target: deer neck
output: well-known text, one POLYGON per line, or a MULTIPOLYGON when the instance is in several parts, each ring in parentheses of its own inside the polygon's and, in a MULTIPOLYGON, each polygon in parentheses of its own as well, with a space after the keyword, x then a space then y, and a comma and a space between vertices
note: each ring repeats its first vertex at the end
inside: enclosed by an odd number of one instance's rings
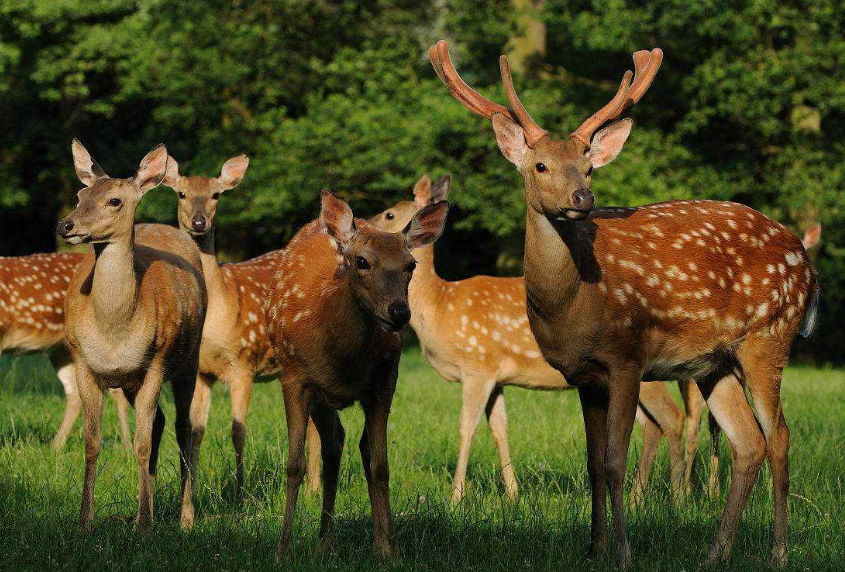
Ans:
POLYGON ((202 235, 193 237, 200 251, 201 264, 210 302, 219 299, 224 290, 223 274, 217 261, 215 236, 216 232, 216 223, 208 232, 202 235))
POLYGON ((350 360, 357 361, 374 339, 375 329, 379 327, 375 320, 362 307, 353 292, 351 281, 351 274, 347 273, 333 294, 326 299, 324 305, 325 313, 321 321, 325 325, 324 330, 328 335, 327 345, 332 353, 343 363, 350 360))
POLYGON ((125 329, 127 325, 132 323, 138 307, 139 291, 138 278, 135 266, 134 227, 128 235, 108 243, 98 243, 94 245, 95 263, 91 293, 91 302, 96 320, 102 331, 112 331, 118 329, 125 329))
POLYGON ((409 285, 408 298, 411 309, 411 325, 421 340, 426 336, 426 326, 431 322, 434 315, 437 311, 437 306, 445 281, 438 276, 435 269, 434 250, 433 243, 414 250, 413 255, 417 263, 412 279, 409 285))

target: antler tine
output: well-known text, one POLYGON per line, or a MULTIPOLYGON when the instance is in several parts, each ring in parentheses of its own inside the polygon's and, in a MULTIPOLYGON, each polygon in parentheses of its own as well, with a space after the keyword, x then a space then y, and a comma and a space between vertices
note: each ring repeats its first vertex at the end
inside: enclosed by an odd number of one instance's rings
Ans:
POLYGON ((472 112, 487 119, 491 118, 494 113, 500 113, 511 119, 515 120, 507 108, 492 102, 479 94, 465 83, 458 74, 450 58, 446 41, 440 40, 428 52, 429 58, 437 74, 455 98, 472 112))
POLYGON ((507 99, 511 109, 516 116, 516 120, 523 129, 526 140, 529 146, 533 147, 538 141, 547 135, 547 132, 540 127, 531 117, 525 108, 521 103, 514 87, 507 56, 503 54, 500 58, 500 67, 502 80, 507 99))
POLYGON ((578 140, 586 146, 589 146, 591 138, 595 131, 604 124, 620 115, 627 99, 631 84, 632 72, 627 71, 624 75, 619 88, 615 96, 608 103, 579 126, 570 136, 578 140))
POLYGON ((635 74, 623 112, 634 106, 650 87, 659 69, 663 59, 663 51, 659 48, 655 48, 650 52, 646 50, 642 50, 634 53, 633 57, 635 68, 635 74))

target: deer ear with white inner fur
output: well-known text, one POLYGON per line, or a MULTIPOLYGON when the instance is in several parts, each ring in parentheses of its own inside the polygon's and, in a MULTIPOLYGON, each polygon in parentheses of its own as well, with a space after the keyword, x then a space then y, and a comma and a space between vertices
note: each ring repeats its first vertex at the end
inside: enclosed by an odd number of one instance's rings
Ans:
POLYGON ((450 191, 451 183, 451 176, 447 174, 440 178, 434 185, 431 190, 431 196, 430 203, 437 203, 446 200, 450 191))
POLYGON ((608 164, 614 160, 620 153, 630 133, 634 122, 630 119, 623 119, 612 124, 598 131, 592 139, 589 151, 587 152, 587 156, 590 161, 593 168, 598 168, 608 164))
POLYGON ((431 197, 432 183, 428 174, 425 174, 417 181, 412 192, 415 198, 415 203, 419 209, 431 202, 431 197))
POLYGON ((168 155, 165 176, 163 182, 166 186, 173 187, 178 184, 181 177, 179 170, 178 162, 173 157, 168 155))
POLYGON ((403 231, 408 249, 411 250, 435 242, 443 232, 449 207, 449 202, 442 201, 437 203, 426 206, 417 211, 411 220, 403 231))
POLYGON ((79 140, 73 138, 72 145, 72 154, 76 173, 82 183, 89 187, 93 185, 98 179, 108 177, 104 171, 91 156, 79 140))
POLYGON ((245 155, 241 155, 230 159, 223 165, 220 176, 217 178, 224 190, 234 189, 242 180, 249 164, 249 158, 245 155))
POLYGON ((321 224, 328 234, 343 245, 348 244, 354 236, 356 232, 353 213, 348 204, 336 197, 329 190, 323 190, 321 194, 321 205, 320 220, 321 224))
POLYGON ((528 150, 528 144, 525 137, 523 128, 515 122, 499 113, 494 113, 491 118, 491 122, 496 136, 497 145, 505 157, 505 158, 518 167, 522 162, 528 150))
POLYGON ((159 144, 144 157, 141 162, 138 170, 134 176, 133 181, 136 185, 142 194, 156 187, 162 183, 165 177, 168 160, 167 150, 164 144, 159 144))

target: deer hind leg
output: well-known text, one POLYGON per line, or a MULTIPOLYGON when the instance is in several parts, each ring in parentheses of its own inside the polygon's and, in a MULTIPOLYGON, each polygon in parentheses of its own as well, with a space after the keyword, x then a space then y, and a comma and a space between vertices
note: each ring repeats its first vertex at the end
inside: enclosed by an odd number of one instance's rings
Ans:
POLYGON ((708 483, 708 494, 712 497, 717 497, 720 493, 719 464, 719 447, 720 443, 721 429, 716 419, 711 412, 708 417, 708 426, 710 434, 710 471, 708 483))
POLYGON ((97 471, 97 463, 101 442, 101 421, 103 402, 103 395, 102 391, 95 381, 93 374, 85 363, 77 363, 76 368, 76 378, 83 410, 83 424, 85 467, 85 472, 79 523, 80 528, 88 528, 93 520, 94 508, 94 488, 97 471))
POLYGON ((211 403, 211 391, 214 380, 210 377, 198 373, 196 378, 192 400, 190 406, 190 410, 192 451, 193 457, 192 462, 194 466, 198 466, 200 450, 204 435, 211 403))
POLYGON ((309 496, 314 495, 319 492, 321 484, 321 460, 322 450, 320 434, 313 420, 309 418, 307 427, 306 440, 307 456, 305 494, 309 496))
POLYGON ((180 511, 180 524, 183 529, 189 529, 193 527, 195 518, 193 502, 193 492, 196 473, 195 456, 192 443, 191 408, 196 376, 195 372, 190 372, 186 375, 177 377, 171 381, 175 407, 175 431, 180 453, 180 463, 182 498, 182 503, 180 511))
POLYGON ((685 496, 690 494, 692 489, 692 473, 694 468, 696 455, 698 449, 701 418, 704 400, 698 387, 693 380, 679 380, 678 384, 684 404, 685 414, 685 428, 683 474, 683 492, 685 496))
POLYGON ((607 450, 607 418, 609 401, 606 387, 599 387, 590 385, 578 388, 585 425, 587 452, 587 466, 591 489, 591 522, 590 543, 587 554, 590 559, 598 558, 604 552, 607 542, 606 504, 607 490, 607 482, 605 476, 605 458, 607 450))
POLYGON ((300 487, 304 476, 305 468, 304 449, 306 429, 309 415, 309 397, 298 382, 286 380, 282 382, 289 444, 289 452, 286 467, 286 496, 284 517, 276 553, 276 560, 280 561, 285 557, 291 540, 294 516, 300 487))
POLYGON ((50 359, 56 369, 56 373, 63 386, 66 397, 66 404, 62 420, 51 442, 51 449, 56 452, 63 449, 82 408, 82 403, 76 381, 76 366, 72 362, 63 360, 60 364, 55 357, 51 354, 50 359))
POLYGON ((706 381, 700 384, 703 394, 712 413, 725 433, 731 445, 733 460, 731 484, 721 522, 706 561, 706 565, 712 566, 729 558, 739 521, 764 458, 766 449, 765 442, 746 398, 740 382, 734 373, 719 379, 706 381))
MULTIPOLYGON (((683 477, 683 459, 682 455, 683 443, 682 439, 684 420, 684 415, 670 394, 666 383, 651 382, 640 385, 639 403, 643 407, 659 426, 666 438, 669 450, 670 474, 670 489, 673 500, 677 501, 681 499, 683 495, 682 481, 683 477)), ((656 449, 659 442, 654 442, 652 456, 656 453, 656 449)))
POLYGON ((466 491, 466 475, 472 442, 483 412, 490 399, 495 385, 491 382, 485 381, 475 378, 463 379, 462 386, 462 404, 459 419, 460 446, 453 484, 452 503, 458 503, 464 498, 466 491))
POLYGON ((772 476, 774 508, 774 544, 772 552, 772 563, 779 565, 785 564, 787 560, 787 503, 789 488, 789 477, 788 454, 790 442, 790 431, 784 418, 780 396, 783 366, 778 363, 778 347, 772 347, 772 344, 759 344, 749 339, 736 352, 752 397, 755 411, 766 442, 766 453, 772 476))
POLYGON ((235 453, 236 471, 236 498, 240 500, 243 494, 244 475, 243 462, 243 451, 246 438, 246 421, 253 384, 253 377, 251 373, 245 372, 236 377, 230 385, 230 393, 232 412, 232 440, 235 453))
POLYGON ((123 447, 127 450, 132 450, 132 436, 128 418, 129 404, 122 390, 118 389, 109 389, 109 394, 116 408, 119 421, 119 430, 123 447))
MULTIPOLYGON (((338 414, 335 410, 321 404, 314 404, 309 422, 309 430, 313 426, 315 431, 319 432, 316 442, 321 448, 323 471, 323 489, 322 510, 319 535, 318 552, 334 550, 335 532, 334 515, 338 478, 345 438, 345 433, 338 414)), ((313 443, 312 436, 308 435, 309 450, 313 443)), ((308 469, 314 466, 309 464, 308 469)))
POLYGON ((641 504, 649 481, 652 465, 657 452, 660 440, 662 438, 663 432, 660 427, 645 411, 642 407, 638 407, 636 413, 636 418, 643 429, 643 444, 637 471, 631 492, 629 502, 635 506, 641 504))
POLYGON ((504 395, 502 387, 496 387, 489 398, 486 408, 486 413, 490 429, 498 450, 502 469, 502 476, 507 496, 512 500, 516 499, 518 491, 518 486, 509 451, 507 418, 504 395))

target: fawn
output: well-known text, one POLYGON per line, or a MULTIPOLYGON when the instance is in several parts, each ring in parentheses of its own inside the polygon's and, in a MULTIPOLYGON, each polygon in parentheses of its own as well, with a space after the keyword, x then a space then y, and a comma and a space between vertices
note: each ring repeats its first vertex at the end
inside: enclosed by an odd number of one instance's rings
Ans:
POLYGON ((422 208, 401 233, 384 233, 366 221, 354 218, 349 206, 326 190, 322 192, 320 218, 302 228, 286 248, 282 268, 279 272, 266 307, 269 336, 282 369, 281 379, 289 440, 289 454, 287 462, 285 511, 276 558, 283 558, 289 543, 299 488, 304 476, 304 442, 309 414, 320 436, 323 467, 323 507, 319 536, 321 549, 331 549, 334 543, 334 509, 340 460, 344 443, 344 432, 337 411, 359 401, 365 414, 365 427, 360 442, 360 452, 368 485, 374 528, 374 551, 385 559, 394 553, 389 496, 389 472, 387 450, 387 422, 396 385, 401 348, 401 329, 412 316, 407 300, 408 286, 416 263, 410 251, 435 241, 442 231, 449 204, 444 202, 422 208))
POLYGON ((623 479, 641 380, 695 379, 718 424, 731 443, 733 476, 724 513, 706 562, 711 565, 729 557, 738 522, 764 458, 768 457, 773 479, 775 537, 772 561, 785 562, 789 434, 780 403, 780 383, 792 341, 799 331, 808 336, 814 327, 818 295, 816 274, 798 237, 783 225, 741 204, 718 201, 675 201, 631 208, 597 209, 590 187, 593 171, 617 158, 633 126, 630 119, 617 120, 646 93, 664 57, 660 48, 633 54, 635 75, 627 71, 614 98, 564 140, 552 139, 529 115, 515 92, 506 55, 500 58, 501 74, 509 108, 493 103, 473 90, 457 75, 444 40, 429 49, 429 58, 438 76, 457 99, 471 111, 491 121, 499 149, 523 177, 526 201, 525 276, 529 323, 545 359, 579 390, 587 437, 587 463, 592 491, 591 557, 602 552, 607 543, 606 496, 610 493, 617 562, 622 568, 631 565, 624 515, 623 479), (750 389, 757 420, 744 394, 743 383, 750 389))
POLYGON ((78 194, 78 206, 58 224, 58 234, 70 244, 91 243, 94 249, 79 265, 70 284, 66 301, 66 339, 76 366, 78 387, 84 410, 85 474, 79 525, 88 527, 93 519, 93 497, 99 451, 103 388, 121 388, 135 410, 136 425, 134 445, 137 460, 139 503, 135 530, 144 530, 152 524, 154 487, 159 445, 166 421, 157 400, 164 380, 170 380, 176 408, 175 432, 179 446, 182 481, 181 526, 192 527, 194 519, 192 492, 194 467, 192 462, 190 408, 198 367, 200 342, 207 300, 198 248, 185 232, 169 226, 133 223, 136 209, 143 195, 160 184, 165 176, 168 152, 162 144, 145 155, 135 175, 126 179, 109 178, 78 140, 74 139, 72 149, 76 173, 85 186, 78 194))
MULTIPOLYGON (((409 287, 409 302, 412 313, 411 322, 428 361, 443 378, 461 383, 463 396, 460 417, 460 449, 453 484, 452 502, 458 502, 464 497, 466 473, 472 440, 483 410, 498 450, 506 493, 511 499, 516 497, 518 487, 510 456, 504 394, 505 385, 544 390, 571 389, 561 374, 546 363, 529 328, 525 304, 524 278, 479 276, 455 282, 445 281, 437 275, 434 262, 434 245, 428 245, 413 251, 418 266, 409 287)), ((664 384, 648 384, 641 389, 638 416, 646 432, 636 483, 645 487, 661 436, 665 434, 669 443, 673 494, 681 495, 683 414, 672 399, 664 384)), ((447 174, 433 186, 429 177, 425 175, 414 185, 414 201, 402 201, 370 219, 375 226, 387 232, 397 232, 404 228, 419 209, 446 199, 451 188, 451 179, 447 174)))
POLYGON ((164 184, 175 190, 178 196, 178 219, 180 227, 192 237, 199 248, 205 282, 208 292, 208 305, 201 343, 199 372, 191 412, 194 451, 198 456, 206 425, 211 401, 211 387, 216 380, 222 380, 230 389, 232 414, 232 440, 235 451, 237 487, 236 496, 241 498, 243 483, 243 451, 246 434, 246 421, 253 382, 274 380, 280 372, 267 335, 263 306, 268 297, 273 279, 280 266, 283 250, 276 250, 242 263, 219 265, 216 258, 215 237, 217 226, 217 212, 220 197, 225 191, 235 188, 244 177, 249 161, 245 154, 230 159, 224 164, 218 177, 181 176, 177 161, 169 156, 164 184))
MULTIPOLYGON (((78 417, 81 406, 75 376, 75 369, 64 341, 64 307, 66 291, 74 271, 84 255, 80 253, 42 253, 19 257, 0 257, 0 353, 7 352, 15 356, 39 352, 46 354, 65 390, 66 404, 62 420, 51 442, 51 450, 58 451, 63 448, 78 417)), ((118 413, 121 439, 125 447, 131 447, 131 437, 127 414, 128 403, 120 390, 109 390, 110 396, 114 402, 118 413)))

